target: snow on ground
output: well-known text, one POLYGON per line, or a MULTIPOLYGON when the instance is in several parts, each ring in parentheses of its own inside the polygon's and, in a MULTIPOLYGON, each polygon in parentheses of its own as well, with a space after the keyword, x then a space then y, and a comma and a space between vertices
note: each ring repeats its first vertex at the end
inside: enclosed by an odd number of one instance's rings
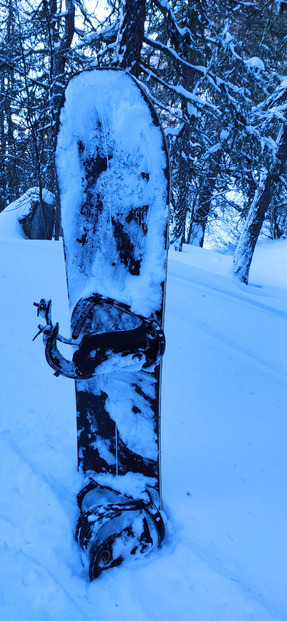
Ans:
POLYGON ((41 338, 31 341, 38 328, 33 302, 43 297, 53 297, 53 318, 60 321, 61 333, 68 333, 68 309, 61 242, 26 241, 15 228, 4 225, 5 214, 0 214, 1 349, 0 372, 1 381, 0 484, 0 613, 4 621, 78 621, 107 619, 149 621, 271 621, 287 619, 287 544, 286 527, 287 505, 286 482, 287 462, 286 369, 287 315, 287 241, 268 243, 258 247, 251 273, 251 287, 239 286, 231 278, 231 257, 187 246, 181 254, 170 251, 166 311, 167 350, 165 354, 162 413, 162 463, 164 508, 167 516, 167 535, 162 548, 143 560, 130 562, 103 574, 91 585, 81 565, 79 549, 72 536, 77 513, 75 495, 80 485, 76 468, 76 437, 73 381, 55 377, 45 361, 41 338))

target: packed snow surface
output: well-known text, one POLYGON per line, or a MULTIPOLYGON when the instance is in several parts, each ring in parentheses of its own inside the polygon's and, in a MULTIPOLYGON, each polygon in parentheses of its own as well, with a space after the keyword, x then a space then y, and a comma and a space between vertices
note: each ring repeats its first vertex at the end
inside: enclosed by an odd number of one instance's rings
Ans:
MULTIPOLYGON (((33 302, 42 297, 53 297, 53 315, 60 323, 62 333, 69 333, 69 317, 62 248, 61 242, 30 241, 6 230, 1 236, 1 416, 0 603, 1 619, 8 621, 101 621, 105 619, 149 621, 282 621, 287 619, 287 503, 286 484, 287 462, 287 422, 286 409, 287 369, 287 241, 268 243, 257 247, 251 273, 251 284, 247 287, 236 284, 231 277, 231 257, 206 250, 185 246, 181 254, 170 251, 166 311, 167 348, 163 364, 162 451, 163 498, 167 533, 162 548, 141 560, 135 560, 102 574, 99 579, 90 584, 73 534, 77 513, 75 496, 81 485, 76 466, 76 423, 73 380, 55 377, 45 361, 41 338, 31 341, 38 328, 33 302)), ((0 234, 5 219, 4 212, 0 217, 0 234)))

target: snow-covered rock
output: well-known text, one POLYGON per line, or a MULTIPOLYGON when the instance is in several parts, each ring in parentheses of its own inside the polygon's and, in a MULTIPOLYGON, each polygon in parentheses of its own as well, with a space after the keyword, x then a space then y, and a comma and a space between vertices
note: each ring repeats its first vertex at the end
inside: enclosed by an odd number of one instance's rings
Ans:
POLYGON ((0 214, 0 229, 1 233, 10 236, 23 237, 27 237, 31 239, 51 239, 53 234, 55 219, 55 197, 48 189, 42 189, 42 204, 40 200, 40 192, 39 187, 32 187, 21 196, 6 207, 0 214))

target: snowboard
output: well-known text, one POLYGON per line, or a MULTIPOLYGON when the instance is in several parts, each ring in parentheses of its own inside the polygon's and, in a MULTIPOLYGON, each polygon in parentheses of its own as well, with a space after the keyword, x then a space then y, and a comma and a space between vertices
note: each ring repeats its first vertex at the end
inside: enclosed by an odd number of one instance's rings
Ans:
POLYGON ((78 495, 79 515, 76 527, 76 538, 85 554, 91 580, 99 576, 102 571, 120 564, 124 559, 141 557, 160 545, 164 537, 164 518, 161 501, 160 430, 161 360, 165 346, 163 323, 166 274, 169 189, 169 168, 166 144, 158 118, 150 101, 136 79, 126 72, 114 69, 92 69, 76 74, 68 83, 62 100, 57 137, 56 162, 62 223, 66 272, 71 319, 71 338, 64 338, 59 333, 59 326, 51 321, 51 301, 41 300, 38 306, 38 314, 45 317, 46 326, 39 326, 44 338, 46 359, 57 375, 61 374, 75 381, 77 424, 78 467, 84 478, 84 486, 78 495), (72 357, 63 356, 60 342, 72 345, 72 357))

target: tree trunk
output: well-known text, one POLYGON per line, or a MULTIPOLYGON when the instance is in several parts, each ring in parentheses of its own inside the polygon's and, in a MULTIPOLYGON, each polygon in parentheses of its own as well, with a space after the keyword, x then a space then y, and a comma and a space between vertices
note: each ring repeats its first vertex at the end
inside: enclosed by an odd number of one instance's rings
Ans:
POLYGON ((55 46, 54 58, 53 77, 55 81, 54 88, 54 92, 58 97, 62 90, 66 61, 66 55, 71 46, 75 30, 75 8, 73 0, 66 0, 65 3, 66 7, 65 16, 65 26, 63 35, 58 45, 55 46))
POLYGON ((140 71, 141 52, 144 34, 144 26, 146 14, 146 0, 126 0, 124 10, 124 17, 121 26, 118 52, 119 56, 119 64, 123 69, 127 69, 138 78, 140 71))
POLYGON ((201 203, 190 223, 188 232, 187 237, 187 244, 197 246, 202 248, 203 246, 208 216, 210 209, 211 200, 208 199, 205 203, 201 203))
POLYGON ((275 163, 270 172, 266 171, 262 174, 242 233, 239 240, 233 261, 233 274, 243 283, 248 284, 250 268, 255 248, 262 226, 267 211, 271 202, 275 182, 283 172, 287 159, 287 125, 285 125, 278 140, 278 145, 275 163))
MULTIPOLYGON (((187 240, 187 244, 203 247, 204 239, 209 215, 211 211, 212 202, 216 181, 216 170, 209 169, 209 171, 205 173, 205 179, 203 178, 197 199, 197 207, 194 212, 189 228, 187 240)), ((214 161, 214 163, 219 162, 218 156, 214 161)))
POLYGON ((175 141, 172 155, 173 169, 173 181, 172 204, 174 216, 173 217, 173 224, 172 241, 174 242, 176 250, 181 251, 183 245, 186 241, 186 228, 188 215, 191 211, 192 193, 192 180, 193 172, 189 156, 189 148, 191 132, 189 124, 187 122, 181 130, 175 141))
MULTIPOLYGON (((58 44, 57 39, 56 42, 54 56, 52 60, 53 64, 53 85, 54 105, 54 109, 58 110, 63 90, 65 79, 65 74, 66 56, 71 46, 75 30, 75 8, 73 0, 66 0, 65 27, 62 37, 58 44)), ((55 227, 55 240, 59 239, 61 232, 61 218, 58 194, 56 190, 56 204, 55 227)), ((51 7, 56 7, 56 3, 51 0, 51 7)), ((58 33, 54 33, 56 38, 58 33)), ((56 137, 54 135, 54 142, 56 137)))

